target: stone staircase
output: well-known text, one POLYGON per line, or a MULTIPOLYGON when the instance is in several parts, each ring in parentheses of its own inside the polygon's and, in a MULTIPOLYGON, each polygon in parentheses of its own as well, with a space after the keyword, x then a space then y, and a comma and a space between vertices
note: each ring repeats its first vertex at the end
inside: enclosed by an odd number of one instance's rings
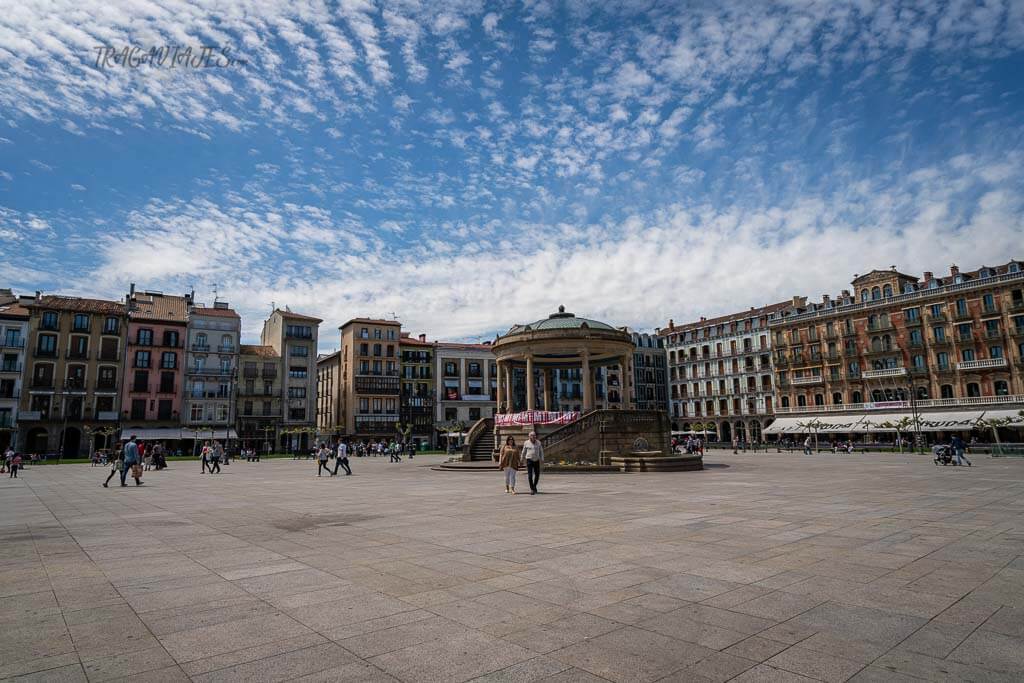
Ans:
POLYGON ((483 418, 472 426, 467 435, 467 443, 464 447, 464 453, 463 460, 472 462, 491 461, 495 445, 494 426, 494 418, 483 418))

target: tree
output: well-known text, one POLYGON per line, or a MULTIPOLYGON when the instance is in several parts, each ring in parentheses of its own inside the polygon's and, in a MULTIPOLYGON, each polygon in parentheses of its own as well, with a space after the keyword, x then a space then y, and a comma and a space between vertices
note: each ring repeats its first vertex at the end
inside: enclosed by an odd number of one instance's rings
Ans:
POLYGON ((998 417, 987 418, 983 417, 978 419, 974 424, 979 427, 991 429, 994 439, 997 453, 1003 456, 1001 444, 998 433, 998 429, 1022 422, 1024 422, 1024 411, 1018 411, 1018 417, 1009 416, 1000 418, 998 417))
POLYGON ((823 427, 825 424, 816 418, 813 418, 809 420, 797 423, 797 426, 811 432, 814 440, 815 451, 817 451, 819 447, 817 430, 823 427))
POLYGON ((411 423, 403 425, 401 422, 396 422, 394 426, 399 436, 399 441, 403 443, 407 443, 409 442, 413 426, 411 423))

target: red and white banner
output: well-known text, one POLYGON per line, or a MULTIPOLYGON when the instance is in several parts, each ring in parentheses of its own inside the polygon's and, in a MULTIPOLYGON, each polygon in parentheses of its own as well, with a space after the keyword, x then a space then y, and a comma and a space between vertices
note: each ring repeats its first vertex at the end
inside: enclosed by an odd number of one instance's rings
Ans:
POLYGON ((539 424, 556 424, 563 425, 571 423, 578 419, 581 414, 577 411, 556 412, 552 411, 538 411, 534 410, 515 413, 500 413, 494 415, 495 426, 527 426, 539 424))

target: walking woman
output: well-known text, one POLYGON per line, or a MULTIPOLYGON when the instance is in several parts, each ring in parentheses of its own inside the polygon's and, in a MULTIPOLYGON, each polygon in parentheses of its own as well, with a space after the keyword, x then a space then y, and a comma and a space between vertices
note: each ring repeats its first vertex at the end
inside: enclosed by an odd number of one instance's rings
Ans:
POLYGON ((515 487, 517 470, 520 464, 520 452, 516 445, 514 438, 509 436, 506 441, 500 452, 499 461, 499 468, 505 473, 505 489, 506 493, 516 494, 515 487))
POLYGON ((209 460, 211 453, 210 445, 209 441, 203 443, 201 451, 201 455, 202 467, 201 473, 206 473, 209 464, 209 460))
POLYGON ((122 470, 124 465, 123 460, 123 451, 119 449, 114 457, 112 457, 110 463, 111 467, 109 475, 103 484, 103 488, 107 488, 110 480, 122 470))
POLYGON ((317 473, 317 477, 321 476, 321 472, 326 471, 330 475, 331 471, 327 463, 330 455, 330 450, 321 442, 317 451, 318 468, 317 473))

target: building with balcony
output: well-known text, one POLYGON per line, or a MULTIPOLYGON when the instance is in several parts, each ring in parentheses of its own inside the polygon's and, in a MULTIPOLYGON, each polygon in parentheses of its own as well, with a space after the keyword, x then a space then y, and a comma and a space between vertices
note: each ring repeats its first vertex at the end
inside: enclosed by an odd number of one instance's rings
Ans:
POLYGON ((493 417, 497 407, 497 383, 498 377, 496 359, 489 343, 478 344, 466 343, 436 342, 434 371, 437 378, 435 388, 435 420, 439 423, 461 422, 468 426, 483 418, 493 417))
POLYGON ((134 434, 144 441, 161 441, 174 448, 180 438, 182 400, 185 384, 187 322, 191 295, 177 296, 155 291, 137 292, 133 282, 125 300, 127 315, 127 328, 125 364, 125 379, 121 388, 121 418, 122 430, 125 435, 134 434))
POLYGON ((239 348, 238 374, 236 379, 237 397, 235 412, 236 431, 243 447, 256 449, 260 453, 271 452, 277 444, 282 444, 280 433, 285 404, 283 386, 282 357, 272 346, 242 344, 239 348))
POLYGON ((127 324, 125 305, 118 301, 38 294, 24 306, 29 310, 28 330, 23 375, 29 386, 22 388, 18 409, 18 442, 25 451, 32 453, 62 453, 65 458, 85 456, 94 448, 107 448, 115 436, 118 419, 127 324))
POLYGON ((410 438, 419 443, 426 443, 432 446, 436 443, 434 423, 436 394, 435 375, 435 343, 426 341, 426 335, 422 334, 415 338, 406 332, 401 332, 399 348, 401 356, 400 371, 400 383, 401 389, 399 409, 401 424, 410 430, 410 438))
POLYGON ((185 387, 181 409, 182 433, 195 440, 236 438, 235 424, 236 382, 239 350, 240 316, 225 302, 215 301, 211 308, 199 303, 189 306, 185 345, 185 387))
POLYGON ((920 278, 891 269, 854 276, 852 290, 844 290, 835 299, 825 295, 819 304, 802 301, 796 313, 771 321, 779 418, 769 430, 776 434, 792 433, 814 416, 819 431, 841 434, 887 431, 877 426, 915 415, 930 422, 923 431, 942 431, 938 425, 968 424, 982 416, 1015 415, 1024 405, 1024 263, 1012 261, 1004 265, 963 272, 953 265, 948 276, 936 277, 929 271, 920 278))
POLYGON ((401 324, 397 321, 367 318, 355 318, 339 326, 340 350, 317 359, 318 392, 317 403, 317 425, 322 437, 344 437, 358 440, 389 439, 398 437, 395 425, 401 422, 400 405, 401 324))
POLYGON ((261 335, 261 345, 271 347, 281 360, 281 376, 280 383, 282 413, 278 441, 280 448, 292 450, 306 449, 315 441, 317 427, 316 414, 318 328, 322 319, 293 312, 287 309, 274 309, 264 324, 261 335))
POLYGON ((795 311, 796 301, 786 301, 710 319, 703 318, 680 326, 670 319, 667 327, 656 332, 664 341, 667 354, 670 415, 674 430, 682 432, 708 432, 711 437, 729 443, 733 438, 754 442, 762 440, 763 429, 772 421, 775 408, 770 323, 795 311))
POLYGON ((658 334, 630 332, 635 346, 633 357, 633 401, 637 410, 669 410, 668 387, 667 350, 665 344, 665 338, 658 334))
POLYGON ((0 293, 0 453, 4 452, 10 444, 17 449, 19 445, 17 438, 18 406, 22 390, 22 381, 25 358, 25 347, 29 326, 29 309, 24 305, 32 301, 32 297, 17 297, 8 289, 2 289, 0 293))

